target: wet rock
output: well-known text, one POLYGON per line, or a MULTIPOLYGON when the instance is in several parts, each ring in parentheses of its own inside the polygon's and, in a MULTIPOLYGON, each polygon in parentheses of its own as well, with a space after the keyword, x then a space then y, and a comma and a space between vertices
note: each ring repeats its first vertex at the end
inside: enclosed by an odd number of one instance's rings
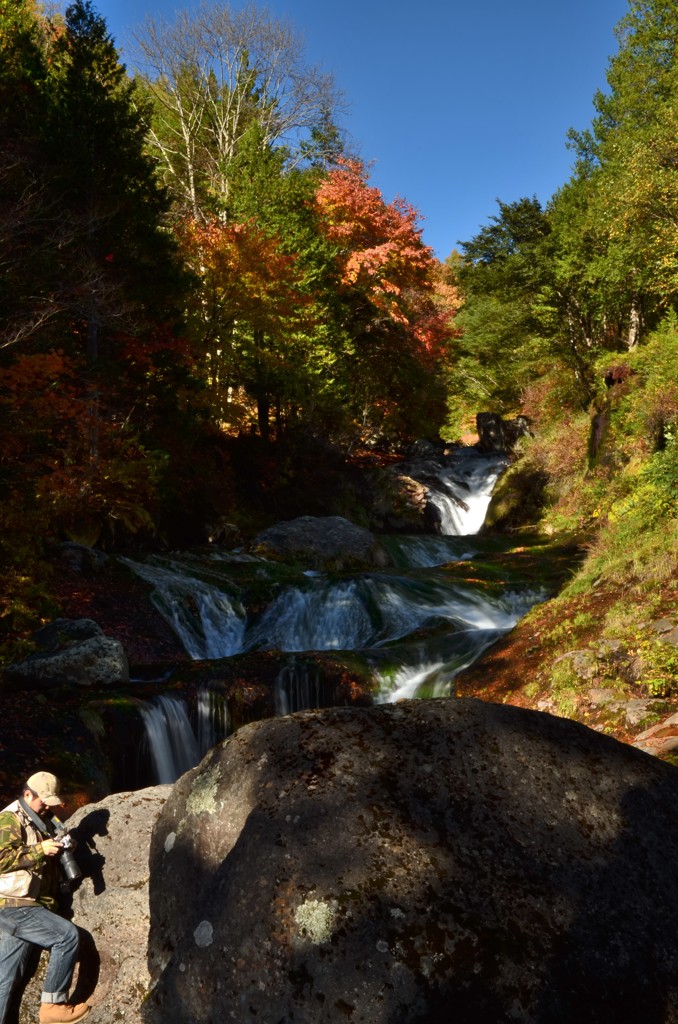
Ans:
POLYGON ((264 557, 302 561, 312 568, 342 570, 371 567, 383 567, 391 563, 388 555, 371 532, 339 516, 320 517, 305 516, 277 524, 260 533, 253 542, 252 551, 264 557))
POLYGON ((215 1022, 334 1024, 345 1018, 355 1024, 443 1024, 453 1015, 465 1021, 613 1024, 621 1020, 678 1021, 677 971, 678 851, 677 769, 576 723, 516 707, 461 699, 408 701, 364 710, 338 709, 297 714, 244 727, 177 782, 157 821, 151 847, 151 930, 148 956, 154 984, 143 1013, 146 1024, 209 1024, 215 1022))
POLYGON ((129 682, 129 664, 123 645, 117 640, 106 636, 101 628, 90 619, 71 620, 60 619, 40 629, 33 637, 39 650, 20 662, 15 663, 5 668, 3 676, 3 686, 9 689, 46 689, 61 685, 98 686, 123 685, 129 682))
POLYGON ((399 465, 388 469, 381 477, 381 484, 373 502, 371 511, 376 520, 381 523, 384 529, 405 532, 419 533, 424 531, 429 523, 431 512, 428 488, 426 484, 413 478, 399 465))
POLYGON ((109 563, 109 557, 106 553, 82 544, 74 542, 63 542, 56 548, 56 561, 72 571, 84 574, 98 573, 109 563))
POLYGON ((482 532, 490 530, 499 531, 510 531, 521 527, 533 525, 538 522, 545 504, 548 479, 546 472, 526 459, 522 459, 509 467, 499 480, 493 492, 488 508, 482 532))
POLYGON ((506 451, 506 442, 503 419, 501 415, 489 412, 481 412, 476 415, 476 427, 479 439, 478 444, 479 449, 483 451, 506 451))

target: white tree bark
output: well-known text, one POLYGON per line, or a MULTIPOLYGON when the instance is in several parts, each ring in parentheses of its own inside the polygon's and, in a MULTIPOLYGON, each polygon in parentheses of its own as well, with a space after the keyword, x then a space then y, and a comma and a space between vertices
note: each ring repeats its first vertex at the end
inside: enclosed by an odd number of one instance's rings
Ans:
POLYGON ((287 22, 278 21, 251 3, 235 10, 228 3, 204 1, 199 7, 179 13, 173 23, 148 18, 134 36, 137 45, 136 70, 145 80, 155 100, 160 119, 151 132, 151 143, 159 154, 168 181, 181 205, 196 218, 204 215, 201 196, 209 195, 224 204, 228 196, 230 164, 248 128, 255 122, 260 130, 262 146, 286 145, 293 163, 303 137, 326 122, 327 115, 341 110, 341 99, 331 76, 305 63, 303 43, 287 22))

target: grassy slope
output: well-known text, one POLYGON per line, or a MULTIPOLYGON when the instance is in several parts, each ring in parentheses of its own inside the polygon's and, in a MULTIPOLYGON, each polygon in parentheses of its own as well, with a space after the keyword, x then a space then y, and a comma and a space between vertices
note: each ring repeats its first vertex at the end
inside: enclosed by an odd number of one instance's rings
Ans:
MULTIPOLYGON (((608 389, 603 384, 594 408, 585 413, 568 408, 555 387, 540 390, 539 405, 527 410, 535 422, 534 437, 526 443, 516 471, 517 485, 525 491, 504 514, 504 522, 516 528, 516 507, 531 510, 532 526, 555 538, 571 537, 582 545, 586 555, 557 596, 532 610, 512 633, 458 680, 458 692, 545 710, 576 719, 629 741, 645 728, 678 712, 678 630, 678 544, 678 326, 671 322, 640 349, 617 360, 621 381, 608 389)), ((609 360, 598 368, 602 382, 609 360)), ((512 505, 505 497, 497 504, 512 505)))

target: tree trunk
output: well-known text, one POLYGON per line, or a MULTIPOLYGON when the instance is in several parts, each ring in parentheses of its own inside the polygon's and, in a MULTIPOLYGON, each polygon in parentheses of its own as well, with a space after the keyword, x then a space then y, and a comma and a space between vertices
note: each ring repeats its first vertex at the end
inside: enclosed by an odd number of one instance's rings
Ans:
POLYGON ((629 316, 629 325, 627 339, 627 346, 629 350, 633 349, 639 345, 642 328, 642 312, 641 307, 640 298, 637 294, 633 298, 629 316))
POLYGON ((269 421, 270 413, 270 398, 266 392, 257 395, 257 411, 259 431, 262 439, 267 444, 270 437, 270 425, 269 421))

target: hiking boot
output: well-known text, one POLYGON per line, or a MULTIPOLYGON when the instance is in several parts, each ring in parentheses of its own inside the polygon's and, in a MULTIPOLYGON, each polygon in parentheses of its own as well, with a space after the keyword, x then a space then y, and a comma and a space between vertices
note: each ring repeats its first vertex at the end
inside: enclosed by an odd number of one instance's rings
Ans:
POLYGON ((87 1003, 72 1004, 66 1003, 42 1003, 40 1008, 39 1019, 40 1024, 71 1024, 71 1022, 82 1020, 89 1012, 91 1008, 87 1003))

